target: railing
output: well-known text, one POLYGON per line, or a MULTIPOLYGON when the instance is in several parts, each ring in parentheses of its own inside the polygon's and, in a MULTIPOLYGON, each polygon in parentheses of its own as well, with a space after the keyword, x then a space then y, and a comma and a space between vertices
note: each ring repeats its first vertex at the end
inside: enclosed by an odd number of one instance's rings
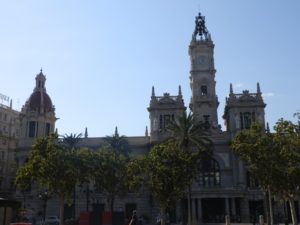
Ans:
POLYGON ((164 98, 169 98, 175 101, 176 101, 178 96, 171 96, 167 95, 169 96, 156 96, 157 101, 159 101, 164 98))
POLYGON ((253 93, 245 92, 247 93, 239 94, 235 94, 233 95, 237 98, 239 98, 246 95, 252 97, 256 98, 257 97, 257 93, 253 93))

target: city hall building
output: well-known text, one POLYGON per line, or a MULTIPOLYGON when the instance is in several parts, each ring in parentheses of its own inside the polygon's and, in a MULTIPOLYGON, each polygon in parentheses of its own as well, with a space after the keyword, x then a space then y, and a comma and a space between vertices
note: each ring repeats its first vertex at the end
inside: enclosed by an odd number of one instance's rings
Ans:
MULTIPOLYGON (((224 222, 224 216, 229 214, 232 222, 250 222, 256 215, 265 213, 264 194, 249 177, 245 164, 232 153, 230 147, 230 142, 239 131, 250 127, 251 122, 255 121, 265 126, 265 105, 259 83, 256 90, 252 92, 246 90, 241 93, 235 93, 230 83, 229 92, 226 100, 223 116, 226 130, 221 130, 219 123, 217 110, 219 103, 216 91, 216 71, 214 63, 214 43, 205 25, 205 18, 199 14, 196 18, 195 28, 188 49, 190 60, 190 76, 185 79, 190 79, 191 97, 187 106, 183 99, 180 86, 177 94, 165 93, 161 95, 157 95, 153 86, 148 109, 150 121, 150 129, 146 131, 144 135, 137 137, 127 137, 133 154, 146 154, 154 144, 158 143, 169 135, 163 131, 167 123, 189 107, 195 117, 211 124, 211 139, 213 143, 213 155, 204 165, 202 170, 192 187, 192 204, 194 217, 198 224, 224 222)), ((27 158, 30 147, 36 138, 46 136, 55 131, 56 114, 52 100, 46 91, 46 78, 42 70, 35 76, 35 86, 33 92, 25 103, 20 112, 13 110, 11 106, 0 105, 0 180, 1 190, 0 197, 11 198, 23 201, 23 196, 15 192, 13 183, 14 175, 16 168, 24 164, 27 158)), ((151 193, 143 189, 139 194, 129 194, 123 198, 116 199, 115 206, 115 212, 125 212, 126 216, 130 216, 133 209, 153 224, 160 211, 151 193)), ((66 217, 79 216, 80 211, 103 211, 108 209, 105 196, 94 191, 92 184, 82 188, 77 187, 75 207, 66 204, 66 217)), ((39 214, 43 207, 43 200, 38 197, 40 189, 33 187, 31 191, 26 194, 25 206, 33 211, 35 215, 39 214)), ((169 211, 170 221, 174 223, 187 220, 187 200, 182 199, 178 204, 175 210, 169 211)), ((92 150, 100 148, 104 142, 103 138, 90 138, 85 135, 80 143, 81 146, 87 147, 92 150)), ((58 199, 53 197, 48 200, 47 215, 59 215, 58 199)), ((274 213, 283 213, 283 206, 278 203, 274 213)))

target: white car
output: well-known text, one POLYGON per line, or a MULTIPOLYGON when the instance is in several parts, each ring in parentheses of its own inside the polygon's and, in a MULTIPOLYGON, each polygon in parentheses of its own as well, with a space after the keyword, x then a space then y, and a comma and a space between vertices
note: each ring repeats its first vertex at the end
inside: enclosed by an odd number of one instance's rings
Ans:
POLYGON ((48 216, 45 220, 45 225, 59 225, 60 220, 59 219, 57 216, 48 216))

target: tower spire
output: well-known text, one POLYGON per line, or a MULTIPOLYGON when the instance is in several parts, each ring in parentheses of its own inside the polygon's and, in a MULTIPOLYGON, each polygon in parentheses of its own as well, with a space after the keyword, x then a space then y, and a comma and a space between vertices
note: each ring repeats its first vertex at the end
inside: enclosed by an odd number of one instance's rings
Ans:
POLYGON ((153 85, 152 88, 152 95, 150 96, 155 97, 155 90, 153 85))
POLYGON ((88 128, 86 126, 85 131, 84 137, 87 138, 88 138, 88 128))
POLYGON ((233 93, 233 87, 231 82, 230 84, 230 95, 234 94, 233 93))
POLYGON ((261 94, 260 85, 258 81, 257 84, 257 94, 261 94))
POLYGON ((118 136, 119 136, 118 129, 116 125, 115 130, 115 134, 113 135, 118 136))
POLYGON ((270 129, 268 121, 266 127, 267 125, 266 130, 267 131, 265 132, 270 133, 270 129))
POLYGON ((178 96, 182 96, 181 85, 179 85, 178 92, 178 96))

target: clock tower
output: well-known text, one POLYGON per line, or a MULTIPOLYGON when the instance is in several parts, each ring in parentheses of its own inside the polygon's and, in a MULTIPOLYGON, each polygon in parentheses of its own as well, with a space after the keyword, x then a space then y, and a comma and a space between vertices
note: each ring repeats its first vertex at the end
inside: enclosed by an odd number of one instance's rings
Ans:
POLYGON ((205 25, 205 17, 200 14, 196 18, 195 24, 195 28, 189 48, 189 52, 191 64, 190 77, 190 85, 192 93, 190 104, 190 108, 194 115, 197 119, 205 122, 209 122, 212 126, 216 128, 218 124, 217 108, 219 104, 215 89, 216 84, 215 79, 215 75, 216 71, 214 65, 214 45, 210 35, 205 25))

